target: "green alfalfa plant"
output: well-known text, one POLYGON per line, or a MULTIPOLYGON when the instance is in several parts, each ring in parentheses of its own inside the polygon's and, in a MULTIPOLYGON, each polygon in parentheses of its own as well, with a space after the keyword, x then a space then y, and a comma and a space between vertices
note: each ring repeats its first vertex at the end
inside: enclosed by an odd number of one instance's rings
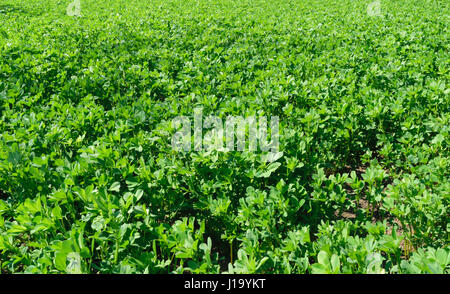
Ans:
POLYGON ((368 193, 366 193, 368 204, 366 215, 372 217, 374 213, 376 205, 382 200, 382 192, 384 188, 382 184, 383 184, 383 180, 387 177, 387 173, 380 166, 376 166, 370 165, 362 175, 365 183, 367 183, 368 193))
POLYGON ((355 213, 359 209, 360 201, 362 194, 361 194, 365 186, 365 182, 363 180, 359 179, 355 171, 350 172, 350 176, 347 180, 348 184, 349 184, 353 191, 353 194, 355 198, 354 205, 355 213))

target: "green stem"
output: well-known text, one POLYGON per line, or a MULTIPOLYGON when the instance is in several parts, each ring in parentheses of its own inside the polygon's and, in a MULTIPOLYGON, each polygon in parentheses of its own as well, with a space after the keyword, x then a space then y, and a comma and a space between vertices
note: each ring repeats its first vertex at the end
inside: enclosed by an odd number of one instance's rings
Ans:
POLYGON ((114 260, 114 264, 117 264, 118 260, 119 244, 118 238, 117 240, 116 238, 115 251, 114 260))
POLYGON ((230 259, 232 265, 233 263, 233 240, 231 240, 230 243, 230 259))

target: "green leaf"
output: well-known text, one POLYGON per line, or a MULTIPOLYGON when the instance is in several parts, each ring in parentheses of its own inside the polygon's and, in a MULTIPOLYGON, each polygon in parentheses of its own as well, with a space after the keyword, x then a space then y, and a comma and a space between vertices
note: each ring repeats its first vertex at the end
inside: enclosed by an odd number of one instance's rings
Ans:
POLYGON ((332 272, 334 273, 338 273, 340 269, 340 261, 339 257, 335 254, 333 254, 331 258, 331 264, 332 272))
POLYGON ((120 184, 119 182, 114 182, 109 189, 109 191, 119 192, 120 190, 121 185, 120 184))
POLYGON ((64 181, 65 184, 69 186, 71 186, 75 185, 74 181, 70 178, 66 178, 64 181))
POLYGON ((66 265, 67 253, 63 252, 57 252, 55 255, 54 263, 56 268, 61 271, 65 272, 66 270, 66 265))
POLYGON ((265 177, 263 178, 268 178, 280 165, 281 167, 281 163, 279 162, 274 162, 270 164, 262 171, 258 171, 255 176, 258 178, 265 177))

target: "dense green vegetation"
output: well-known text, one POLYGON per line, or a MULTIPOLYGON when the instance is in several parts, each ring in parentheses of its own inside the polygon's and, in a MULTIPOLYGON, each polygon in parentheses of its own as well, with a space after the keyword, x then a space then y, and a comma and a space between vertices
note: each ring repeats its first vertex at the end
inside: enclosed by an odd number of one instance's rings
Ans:
POLYGON ((448 208, 450 189, 449 172, 449 1, 414 0, 381 1, 381 15, 369 15, 366 8, 370 1, 356 0, 236 0, 109 0, 103 1, 81 0, 81 17, 67 16, 66 9, 71 0, 0 0, 0 272, 5 273, 446 273, 450 272, 448 208), (177 152, 171 147, 172 119, 180 115, 192 117, 194 108, 201 106, 204 113, 220 116, 280 116, 280 153, 274 165, 267 163, 263 152, 177 152))

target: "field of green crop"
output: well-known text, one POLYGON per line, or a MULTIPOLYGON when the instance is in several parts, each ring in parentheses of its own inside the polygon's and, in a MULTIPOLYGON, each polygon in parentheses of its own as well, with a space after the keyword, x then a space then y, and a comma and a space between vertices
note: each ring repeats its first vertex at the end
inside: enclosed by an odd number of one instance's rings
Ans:
POLYGON ((80 15, 67 14, 71 0, 0 0, 0 273, 450 273, 449 219, 450 177, 449 134, 450 105, 449 0, 381 0, 373 13, 370 0, 80 0, 80 15), (200 151, 180 152, 172 148, 173 119, 178 116, 192 117, 195 107, 202 107, 204 115, 229 116, 278 116, 280 121, 280 149, 272 163, 267 162, 267 153, 258 151, 200 151))

